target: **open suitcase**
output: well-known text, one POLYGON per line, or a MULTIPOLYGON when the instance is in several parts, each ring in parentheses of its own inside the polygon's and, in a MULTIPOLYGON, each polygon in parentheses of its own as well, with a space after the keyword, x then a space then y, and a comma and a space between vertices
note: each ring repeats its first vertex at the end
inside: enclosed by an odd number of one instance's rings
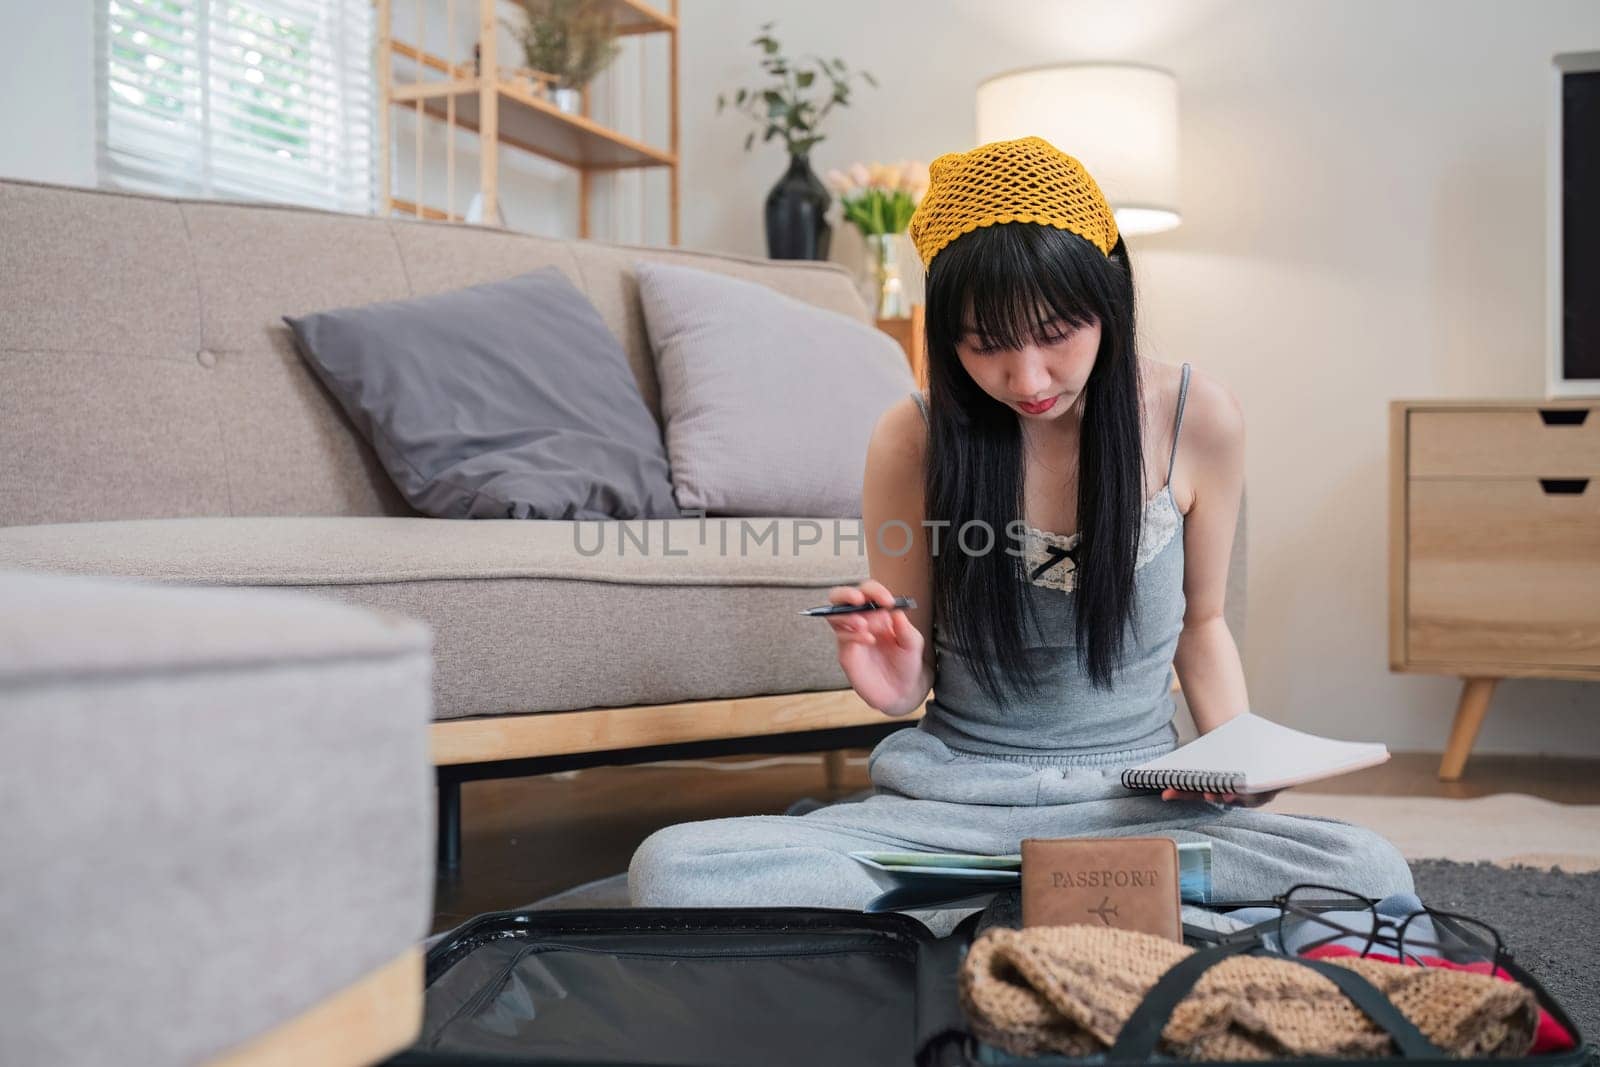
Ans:
MULTIPOLYGON (((992 909, 974 913, 943 938, 908 914, 793 908, 608 909, 504 912, 482 915, 443 937, 427 955, 425 1023, 416 1046, 389 1061, 395 1067, 438 1065, 621 1065, 693 1067, 970 1067, 988 1065, 1178 1062, 1153 1051, 1168 1015, 1208 964, 1249 947, 1243 940, 1216 945, 1209 932, 1185 925, 1186 941, 1198 950, 1157 982, 1107 1054, 1081 1059, 1052 1056, 1019 1058, 977 1040, 968 1032, 958 997, 957 976, 967 945, 992 921, 992 909)), ((1409 1064, 1460 1063, 1433 1048, 1375 987, 1329 974, 1363 1010, 1389 1032, 1409 1064)), ((1513 1067, 1582 1067, 1590 1050, 1575 1025, 1535 979, 1512 964, 1509 969, 1577 1040, 1571 1051, 1478 1062, 1513 1067)), ((1300 1065, 1351 1061, 1298 1059, 1278 1061, 1300 1065)), ((1307 963, 1326 973, 1351 971, 1307 963)))

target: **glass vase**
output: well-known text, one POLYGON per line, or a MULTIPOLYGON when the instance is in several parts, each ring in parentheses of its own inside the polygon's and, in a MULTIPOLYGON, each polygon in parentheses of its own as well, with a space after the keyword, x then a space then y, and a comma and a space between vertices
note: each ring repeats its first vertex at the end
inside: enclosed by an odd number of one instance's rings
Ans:
POLYGON ((905 238, 903 233, 866 235, 869 290, 875 310, 875 316, 880 319, 903 318, 910 316, 910 303, 902 276, 900 257, 905 238))

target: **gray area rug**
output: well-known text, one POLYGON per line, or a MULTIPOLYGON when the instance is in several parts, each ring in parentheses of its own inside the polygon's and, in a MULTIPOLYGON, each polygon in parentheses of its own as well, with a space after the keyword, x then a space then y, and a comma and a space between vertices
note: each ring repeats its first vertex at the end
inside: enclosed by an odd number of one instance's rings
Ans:
POLYGON ((1440 860, 1412 861, 1418 894, 1430 907, 1471 915, 1493 925, 1516 960, 1540 980, 1592 1043, 1600 1029, 1600 872, 1569 873, 1557 868, 1503 867, 1488 863, 1466 864, 1440 860))
MULTIPOLYGON (((1545 985, 1591 1041, 1600 1033, 1600 872, 1569 873, 1562 870, 1461 863, 1445 860, 1413 860, 1412 866, 1419 896, 1432 907, 1478 917, 1496 927, 1515 958, 1545 985)), ((626 872, 569 889, 526 906, 533 910, 628 907, 626 872)))

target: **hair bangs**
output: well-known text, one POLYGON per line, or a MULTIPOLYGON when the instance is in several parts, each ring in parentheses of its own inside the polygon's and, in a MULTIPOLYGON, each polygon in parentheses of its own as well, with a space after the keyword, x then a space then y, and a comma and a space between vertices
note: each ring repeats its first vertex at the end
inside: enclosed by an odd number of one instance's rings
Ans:
POLYGON ((983 227, 952 243, 943 254, 950 257, 949 269, 937 272, 945 293, 929 294, 929 303, 942 310, 944 320, 934 325, 952 347, 970 334, 981 348, 1017 349, 1066 328, 1082 328, 1104 318, 1103 265, 1086 258, 1103 259, 1099 251, 1077 234, 1029 223, 1008 223, 983 227))

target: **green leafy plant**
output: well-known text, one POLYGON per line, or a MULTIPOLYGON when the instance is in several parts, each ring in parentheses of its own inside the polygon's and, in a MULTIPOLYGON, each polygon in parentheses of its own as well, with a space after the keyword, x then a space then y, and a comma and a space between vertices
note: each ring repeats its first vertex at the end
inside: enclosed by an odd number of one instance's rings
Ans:
MULTIPOLYGON (((760 64, 769 81, 765 86, 737 89, 731 104, 763 127, 762 142, 782 136, 791 155, 804 155, 825 137, 816 131, 833 107, 849 107, 852 78, 857 75, 875 89, 879 83, 865 70, 852 73, 841 59, 828 60, 812 55, 795 62, 785 57, 771 32, 774 22, 763 23, 760 35, 751 42, 762 51, 760 64)), ((727 93, 717 93, 717 114, 721 114, 728 103, 727 93)), ((744 144, 746 152, 753 147, 757 131, 751 131, 744 144)))
POLYGON ((523 15, 523 26, 501 21, 522 42, 527 65, 537 71, 552 75, 563 88, 581 88, 609 65, 620 52, 615 19, 606 6, 593 0, 515 0, 523 15))

